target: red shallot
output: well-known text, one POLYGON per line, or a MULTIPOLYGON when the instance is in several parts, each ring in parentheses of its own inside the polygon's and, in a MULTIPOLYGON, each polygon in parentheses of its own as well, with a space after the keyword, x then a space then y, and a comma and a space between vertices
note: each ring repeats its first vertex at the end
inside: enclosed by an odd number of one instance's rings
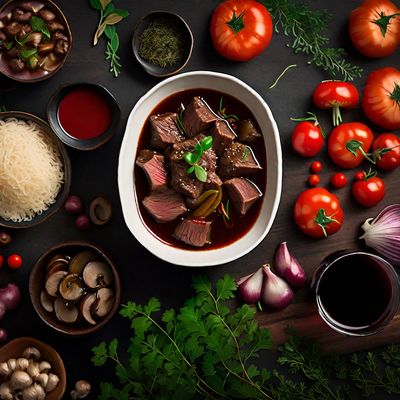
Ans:
POLYGON ((366 245, 372 248, 390 262, 397 266, 400 265, 400 204, 394 204, 386 207, 380 212, 376 218, 370 218, 366 220, 362 226, 365 233, 359 238, 365 240, 366 245))
POLYGON ((287 242, 282 242, 277 248, 274 259, 275 261, 274 267, 277 274, 281 277, 285 279, 291 286, 296 287, 302 287, 306 283, 307 279, 305 272, 296 258, 292 256, 287 247, 287 242))
POLYGON ((263 282, 263 275, 262 268, 260 268, 252 274, 244 277, 238 280, 238 289, 243 301, 249 304, 255 304, 259 302, 261 298, 261 293, 263 282))
POLYGON ((288 306, 292 302, 294 294, 292 290, 288 284, 281 278, 272 272, 270 265, 266 264, 262 268, 264 276, 262 291, 262 298, 265 304, 270 307, 274 309, 280 310, 288 306))

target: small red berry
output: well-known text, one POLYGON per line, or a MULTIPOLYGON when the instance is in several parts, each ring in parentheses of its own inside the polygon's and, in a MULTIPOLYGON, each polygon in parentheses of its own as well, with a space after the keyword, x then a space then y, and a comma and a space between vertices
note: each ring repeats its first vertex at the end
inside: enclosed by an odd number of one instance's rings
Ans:
POLYGON ((315 161, 311 163, 310 168, 311 172, 316 173, 314 174, 321 172, 322 170, 322 163, 319 161, 315 161))
POLYGON ((320 177, 318 175, 314 174, 313 174, 309 176, 308 180, 308 184, 313 187, 318 185, 320 181, 320 177))
POLYGON ((365 173, 364 171, 360 171, 356 173, 354 177, 355 180, 357 181, 361 181, 365 179, 365 173))
POLYGON ((22 257, 17 254, 11 254, 7 259, 7 265, 12 269, 19 269, 22 265, 22 257))
POLYGON ((336 188, 342 188, 347 185, 347 180, 346 176, 342 173, 337 173, 333 175, 330 180, 331 185, 336 188))

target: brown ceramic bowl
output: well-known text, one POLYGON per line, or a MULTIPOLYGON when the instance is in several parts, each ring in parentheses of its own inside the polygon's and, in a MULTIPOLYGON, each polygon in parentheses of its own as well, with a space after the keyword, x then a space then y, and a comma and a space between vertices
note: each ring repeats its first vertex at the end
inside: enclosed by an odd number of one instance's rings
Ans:
POLYGON ((11 118, 15 118, 27 121, 32 121, 38 125, 56 144, 60 154, 64 170, 64 183, 58 194, 55 202, 46 210, 40 214, 36 214, 32 220, 28 221, 14 222, 10 220, 6 220, 0 217, 0 226, 13 229, 33 227, 43 222, 59 210, 64 203, 70 191, 71 177, 71 164, 67 152, 63 143, 59 140, 46 122, 32 114, 18 111, 9 111, 5 112, 0 112, 0 120, 11 118))
POLYGON ((42 353, 42 359, 47 361, 51 364, 52 368, 51 372, 57 375, 60 379, 57 387, 46 395, 46 400, 61 400, 66 388, 66 371, 63 362, 61 358, 54 348, 34 338, 28 337, 21 337, 13 340, 1 347, 0 352, 0 362, 6 362, 8 359, 13 358, 17 359, 21 356, 26 347, 33 346, 37 348, 42 353))
POLYGON ((50 71, 46 71, 40 68, 34 71, 31 71, 25 68, 22 72, 16 72, 11 69, 3 56, 1 49, 0 50, 0 73, 2 73, 9 78, 19 82, 30 83, 42 81, 54 76, 63 66, 69 54, 72 47, 72 34, 67 20, 60 8, 51 0, 34 0, 30 1, 22 0, 8 0, 0 8, 0 21, 15 8, 20 8, 22 4, 27 3, 31 4, 33 7, 37 7, 42 4, 44 4, 44 8, 52 12, 56 17, 56 21, 58 21, 66 28, 62 32, 68 39, 69 47, 66 53, 54 70, 50 71))
POLYGON ((30 274, 29 283, 29 290, 31 301, 40 318, 49 326, 59 332, 67 335, 76 336, 86 335, 97 331, 103 327, 110 320, 117 310, 119 306, 121 293, 121 287, 119 275, 114 263, 104 251, 95 244, 85 241, 72 241, 61 243, 52 247, 43 254, 36 262, 30 274), (115 299, 114 304, 111 310, 104 319, 100 320, 96 325, 91 325, 80 320, 75 324, 69 324, 59 321, 54 313, 47 312, 43 307, 40 301, 40 294, 44 287, 44 283, 47 265, 49 260, 56 254, 65 254, 73 256, 79 252, 88 250, 100 257, 98 258, 109 265, 113 273, 114 280, 111 286, 115 291, 115 299))

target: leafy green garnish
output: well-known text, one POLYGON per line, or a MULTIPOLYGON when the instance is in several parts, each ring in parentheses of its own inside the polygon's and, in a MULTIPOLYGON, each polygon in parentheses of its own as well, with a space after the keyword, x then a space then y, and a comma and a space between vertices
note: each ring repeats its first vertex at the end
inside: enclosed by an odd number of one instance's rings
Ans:
POLYGON ((110 70, 116 78, 118 77, 121 71, 120 56, 119 58, 118 52, 120 43, 118 34, 115 25, 128 16, 129 12, 122 9, 117 9, 111 0, 89 0, 91 7, 100 12, 100 16, 97 29, 94 36, 93 45, 97 45, 99 39, 104 33, 107 39, 107 43, 105 52, 106 60, 110 60, 110 70))
POLYGON ((194 277, 193 286, 197 295, 188 299, 179 311, 171 309, 162 310, 159 299, 153 298, 144 306, 131 302, 123 305, 120 314, 131 322, 132 335, 126 355, 120 358, 118 354, 121 350, 117 338, 108 343, 102 342, 94 348, 92 361, 95 366, 102 366, 110 361, 114 364, 118 385, 106 382, 100 383, 100 400, 156 399, 175 400, 218 399, 335 400, 349 400, 372 396, 380 400, 382 392, 398 396, 400 392, 400 345, 390 345, 380 354, 333 356, 323 353, 317 344, 299 336, 292 329, 288 329, 289 340, 278 348, 279 355, 276 361, 280 367, 279 371, 262 368, 256 365, 256 360, 261 357, 273 361, 276 357, 275 353, 266 351, 272 346, 268 330, 260 328, 255 318, 256 309, 247 305, 233 306, 232 301, 237 287, 232 277, 226 275, 213 285, 205 277, 194 277))
POLYGON ((25 61, 29 59, 31 57, 37 54, 37 50, 36 48, 32 48, 30 49, 23 49, 19 51, 19 54, 21 58, 25 61))
POLYGON ((328 47, 329 39, 325 32, 332 16, 325 10, 312 10, 309 6, 298 0, 257 0, 261 3, 268 9, 272 16, 275 23, 275 30, 277 33, 281 32, 286 36, 291 36, 292 42, 287 46, 293 49, 294 53, 305 53, 309 58, 308 64, 313 64, 329 73, 330 76, 339 78, 346 81, 351 81, 362 76, 363 70, 359 66, 351 64, 344 58, 346 54, 343 48, 334 48, 328 47))
POLYGON ((244 162, 247 157, 250 151, 249 147, 247 146, 246 146, 243 152, 243 154, 241 158, 242 163, 243 162, 243 160, 244 162))
POLYGON ((32 16, 30 20, 30 24, 33 31, 42 33, 47 39, 50 39, 51 37, 50 32, 46 23, 42 18, 36 16, 32 16))
POLYGON ((2 45, 6 50, 10 50, 13 46, 14 45, 13 42, 9 41, 10 42, 4 41, 3 40, 2 45))
POLYGON ((212 148, 213 144, 213 136, 207 136, 195 145, 193 152, 188 152, 184 154, 183 159, 191 166, 187 169, 187 173, 190 174, 194 172, 197 179, 202 182, 207 182, 207 171, 198 163, 201 159, 204 152, 212 148))

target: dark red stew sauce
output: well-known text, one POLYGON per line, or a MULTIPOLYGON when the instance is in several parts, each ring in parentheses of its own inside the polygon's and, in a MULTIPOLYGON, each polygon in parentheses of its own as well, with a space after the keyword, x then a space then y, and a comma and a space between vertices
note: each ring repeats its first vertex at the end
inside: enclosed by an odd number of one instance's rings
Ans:
MULTIPOLYGON (((142 201, 149 193, 149 186, 145 174, 136 164, 134 171, 137 199, 142 220, 151 232, 155 236, 165 243, 175 247, 190 250, 210 250, 228 246, 242 237, 253 227, 260 213, 263 200, 262 196, 249 210, 243 217, 235 209, 232 202, 230 206, 230 214, 234 224, 232 228, 226 228, 221 215, 214 211, 206 220, 212 220, 211 237, 211 243, 199 248, 190 246, 176 239, 172 236, 175 228, 181 218, 174 221, 161 224, 155 221, 142 205, 142 201)), ((223 96, 223 104, 227 114, 235 114, 241 119, 251 119, 257 128, 261 132, 259 125, 248 107, 234 97, 217 91, 206 89, 191 89, 176 93, 166 98, 153 109, 149 116, 169 112, 178 112, 181 103, 186 106, 196 96, 202 97, 214 112, 218 112, 221 96, 223 96)), ((266 188, 266 151, 263 137, 249 144, 262 169, 258 174, 244 176, 256 184, 264 196, 266 188)), ((138 145, 137 153, 143 149, 151 149, 150 140, 151 136, 150 123, 148 118, 141 132, 138 145)), ((223 202, 227 201, 224 195, 223 202)))

